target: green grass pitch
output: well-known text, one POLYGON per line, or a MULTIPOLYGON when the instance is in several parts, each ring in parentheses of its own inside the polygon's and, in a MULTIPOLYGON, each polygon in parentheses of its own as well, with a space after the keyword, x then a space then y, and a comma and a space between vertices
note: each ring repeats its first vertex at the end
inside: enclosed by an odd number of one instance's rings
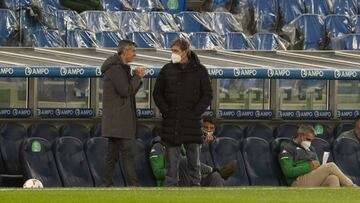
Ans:
POLYGON ((69 202, 80 203, 84 202, 108 203, 112 202, 125 203, 132 203, 136 202, 147 203, 161 203, 159 202, 175 203, 206 202, 206 203, 249 202, 262 202, 285 203, 309 202, 314 203, 319 202, 323 203, 328 202, 337 202, 341 203, 348 202, 360 202, 360 189, 354 188, 300 188, 274 187, 233 187, 229 188, 102 188, 75 188, 43 189, 0 189, 0 202, 13 203, 17 202, 30 203, 48 203, 55 202, 64 203, 69 202))

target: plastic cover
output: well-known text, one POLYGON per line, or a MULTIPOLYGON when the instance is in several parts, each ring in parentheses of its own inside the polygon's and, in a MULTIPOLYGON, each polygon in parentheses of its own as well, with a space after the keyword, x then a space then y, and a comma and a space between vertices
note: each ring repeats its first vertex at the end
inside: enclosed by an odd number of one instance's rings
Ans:
POLYGON ((0 9, 0 46, 12 46, 17 45, 16 38, 16 36, 18 32, 18 23, 13 12, 11 10, 5 9, 0 9))
POLYGON ((127 0, 100 0, 102 7, 105 11, 124 11, 122 10, 132 11, 133 9, 130 4, 127 0))
POLYGON ((197 49, 213 50, 214 49, 223 49, 222 41, 220 37, 220 36, 215 33, 207 32, 194 32, 189 34, 191 44, 192 48, 197 49))
POLYGON ((122 36, 126 36, 128 33, 133 32, 145 32, 149 31, 149 22, 148 15, 147 13, 143 13, 128 11, 121 11, 117 12, 113 12, 111 15, 111 18, 115 24, 115 25, 119 27, 120 31, 122 32, 122 36))
POLYGON ((231 9, 231 12, 235 18, 241 26, 243 31, 247 33, 248 33, 248 28, 250 24, 250 5, 248 0, 233 0, 233 5, 231 9))
POLYGON ((59 32, 65 42, 67 32, 77 29, 86 29, 85 23, 81 17, 76 11, 68 10, 58 10, 57 13, 58 18, 57 19, 57 28, 59 31, 59 32))
POLYGON ((160 39, 161 46, 164 48, 169 49, 171 45, 171 43, 175 40, 179 38, 183 38, 188 40, 189 42, 190 40, 188 34, 181 32, 162 32, 164 33, 160 33, 159 39, 160 39))
POLYGON ((3 3, 5 7, 6 8, 10 9, 14 11, 19 10, 21 8, 25 8, 30 6, 31 4, 31 0, 20 0, 16 1, 12 0, 2 0, 3 3))
POLYGON ((353 23, 355 33, 360 33, 360 15, 358 15, 354 17, 353 20, 352 25, 353 23))
POLYGON ((97 46, 92 37, 90 37, 94 34, 88 32, 84 30, 76 29, 78 30, 72 30, 68 31, 66 36, 67 40, 66 42, 68 47, 80 48, 84 48, 97 47, 97 46))
POLYGON ((343 46, 342 48, 346 50, 360 50, 360 35, 358 34, 350 34, 343 36, 342 40, 343 44, 343 46))
POLYGON ((194 32, 201 32, 212 31, 211 27, 207 21, 206 23, 206 21, 201 13, 197 12, 182 12, 180 13, 175 15, 175 19, 180 26, 181 30, 187 33, 194 32))
POLYGON ((118 46, 119 42, 119 41, 123 39, 118 31, 102 31, 104 32, 100 32, 96 33, 96 42, 99 47, 108 47, 115 48, 118 46))
POLYGON ((326 16, 330 14, 333 8, 333 5, 331 0, 302 0, 304 1, 305 9, 305 13, 313 14, 317 14, 322 16, 326 16))
POLYGON ((204 14, 204 17, 208 23, 208 24, 212 26, 212 30, 213 30, 217 33, 222 36, 230 32, 239 32, 243 31, 241 25, 240 25, 232 14, 228 12, 208 12, 204 14))
POLYGON ((165 10, 160 1, 158 0, 129 0, 129 2, 132 6, 135 11, 142 12, 159 11, 163 11, 165 10))
POLYGON ((65 44, 57 30, 51 30, 39 29, 32 33, 31 33, 29 38, 24 39, 24 45, 28 47, 64 47, 65 44))
POLYGON ((292 49, 324 49, 325 36, 325 32, 324 23, 320 15, 310 14, 305 14, 300 16, 293 21, 288 25, 282 28, 284 34, 290 42, 292 49))
POLYGON ((253 50, 254 48, 254 47, 251 41, 247 38, 245 34, 241 32, 231 32, 233 33, 228 33, 225 35, 224 46, 225 49, 234 50, 253 50))
POLYGON ((56 25, 57 19, 57 11, 60 7, 60 2, 59 4, 58 0, 30 0, 32 1, 32 5, 31 9, 36 13, 36 10, 34 10, 33 6, 40 8, 40 11, 42 16, 41 21, 47 28, 52 29, 57 29, 56 25))
POLYGON ((88 29, 94 32, 109 31, 114 31, 119 29, 111 19, 108 13, 103 11, 85 11, 80 14, 86 25, 88 29))
POLYGON ((250 33, 263 32, 271 32, 276 30, 277 28, 278 16, 278 5, 276 0, 251 0, 250 7, 250 18, 249 31, 250 33))
POLYGON ((303 3, 303 0, 278 0, 279 8, 279 26, 281 27, 288 24, 292 21, 297 17, 305 13, 305 7, 303 3))
POLYGON ((353 17, 353 16, 357 15, 358 11, 357 5, 357 1, 355 0, 333 0, 333 2, 334 14, 345 15, 349 17, 353 17))
POLYGON ((164 12, 151 12, 149 15, 149 22, 150 28, 153 32, 157 33, 166 32, 179 32, 180 30, 180 29, 175 22, 175 21, 171 14, 164 12))
POLYGON ((160 43, 153 33, 149 32, 131 32, 133 33, 129 33, 127 38, 130 40, 135 42, 139 48, 159 48, 161 47, 160 43))
POLYGON ((288 46, 288 42, 278 36, 277 34, 271 33, 261 32, 263 33, 257 33, 252 36, 250 38, 253 43, 255 49, 258 50, 267 50, 271 51, 278 50, 286 50, 288 46))
POLYGON ((186 0, 160 0, 166 12, 173 14, 178 13, 184 11, 186 11, 186 0))
POLYGON ((233 0, 204 0, 202 5, 201 6, 201 11, 208 11, 212 12, 217 11, 219 12, 230 11, 233 3, 233 0))
POLYGON ((352 33, 352 26, 350 20, 347 16, 343 15, 330 15, 325 18, 325 24, 327 37, 329 40, 328 48, 331 49, 341 49, 342 47, 340 38, 344 36, 345 34, 349 34, 352 33))

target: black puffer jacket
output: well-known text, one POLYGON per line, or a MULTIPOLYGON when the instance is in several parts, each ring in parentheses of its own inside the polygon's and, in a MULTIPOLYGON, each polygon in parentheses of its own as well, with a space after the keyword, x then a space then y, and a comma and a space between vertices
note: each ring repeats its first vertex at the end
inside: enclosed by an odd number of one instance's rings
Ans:
POLYGON ((175 63, 168 63, 162 68, 156 82, 153 94, 155 102, 163 116, 161 137, 164 142, 171 145, 179 145, 185 143, 201 143, 201 116, 202 114, 210 104, 212 99, 212 91, 209 76, 207 70, 200 62, 195 53, 190 52, 189 56, 189 63, 185 64, 175 63))

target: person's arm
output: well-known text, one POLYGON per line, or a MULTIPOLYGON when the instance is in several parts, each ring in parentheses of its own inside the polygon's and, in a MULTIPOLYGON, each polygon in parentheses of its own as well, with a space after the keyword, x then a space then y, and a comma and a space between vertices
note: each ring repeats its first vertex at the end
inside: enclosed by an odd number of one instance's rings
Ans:
POLYGON ((306 161, 296 164, 295 163, 293 156, 288 152, 285 150, 283 150, 280 155, 279 158, 279 162, 283 173, 285 177, 290 178, 295 178, 299 176, 303 175, 311 171, 312 170, 311 165, 311 161, 306 161))
POLYGON ((153 92, 153 96, 155 103, 159 109, 162 114, 164 115, 168 112, 169 108, 167 103, 165 99, 164 93, 165 81, 164 70, 165 72, 164 67, 163 67, 160 72, 159 75, 156 80, 155 86, 153 92))
POLYGON ((200 93, 200 97, 199 101, 194 108, 194 112, 197 114, 202 114, 211 103, 212 97, 213 97, 211 85, 209 76, 206 68, 204 66, 203 69, 201 76, 201 81, 200 85, 201 85, 200 93))
POLYGON ((120 96, 126 97, 130 96, 135 95, 139 88, 141 84, 141 77, 135 74, 134 76, 129 79, 127 79, 127 75, 126 71, 121 68, 110 68, 105 74, 112 82, 117 92, 120 96))
POLYGON ((165 158, 163 154, 156 153, 152 153, 151 151, 150 156, 150 164, 154 175, 157 181, 166 179, 165 178, 165 158))

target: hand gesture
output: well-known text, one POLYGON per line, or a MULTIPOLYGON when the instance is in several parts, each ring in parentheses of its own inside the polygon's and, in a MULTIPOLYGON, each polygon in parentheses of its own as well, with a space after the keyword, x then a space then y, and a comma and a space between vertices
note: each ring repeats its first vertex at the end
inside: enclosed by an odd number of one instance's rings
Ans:
POLYGON ((141 78, 143 78, 145 74, 145 69, 143 67, 139 67, 139 66, 135 68, 135 73, 134 71, 135 75, 136 75, 141 78))
POLYGON ((320 163, 316 160, 312 160, 311 165, 311 169, 313 170, 317 169, 320 165, 320 163))
POLYGON ((213 139, 215 139, 213 135, 206 135, 205 140, 205 141, 209 143, 213 141, 215 140, 213 139))

